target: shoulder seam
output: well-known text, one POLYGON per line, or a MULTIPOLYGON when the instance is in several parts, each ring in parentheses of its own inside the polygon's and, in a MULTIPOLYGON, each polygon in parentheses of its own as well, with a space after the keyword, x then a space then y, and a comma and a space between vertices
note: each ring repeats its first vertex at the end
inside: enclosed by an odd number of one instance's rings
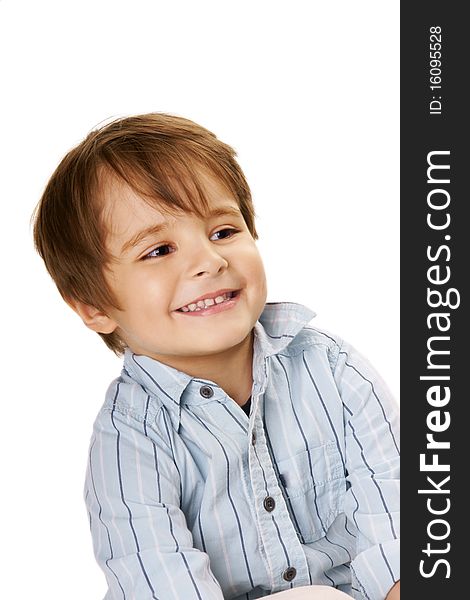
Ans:
POLYGON ((339 356, 342 350, 344 343, 345 342, 341 342, 341 344, 336 344, 335 346, 337 350, 336 355, 334 361, 334 363, 331 363, 333 376, 334 375, 336 370, 339 358, 339 356))
POLYGON ((102 408, 102 412, 109 412, 107 413, 117 412, 123 416, 127 416, 131 417, 138 422, 143 424, 147 420, 140 414, 131 408, 132 407, 125 406, 120 403, 117 403, 113 406, 105 406, 102 408))

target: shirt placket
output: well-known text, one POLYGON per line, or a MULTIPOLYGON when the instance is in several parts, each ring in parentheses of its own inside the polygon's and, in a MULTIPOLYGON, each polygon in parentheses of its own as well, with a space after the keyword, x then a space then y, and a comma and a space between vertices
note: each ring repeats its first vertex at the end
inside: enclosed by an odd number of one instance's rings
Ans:
POLYGON ((266 392, 266 387, 268 375, 268 364, 266 360, 262 368, 262 376, 260 384, 255 383, 252 398, 252 417, 249 428, 249 471, 255 506, 258 530, 263 546, 267 569, 270 574, 273 587, 273 592, 309 584, 310 580, 307 561, 301 544, 298 538, 285 501, 273 464, 269 450, 263 424, 263 397, 266 392))

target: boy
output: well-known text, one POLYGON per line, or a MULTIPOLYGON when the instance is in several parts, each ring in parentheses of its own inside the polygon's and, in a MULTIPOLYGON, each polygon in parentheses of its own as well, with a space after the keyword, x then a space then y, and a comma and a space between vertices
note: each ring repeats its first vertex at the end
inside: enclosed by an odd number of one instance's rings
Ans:
POLYGON ((85 492, 96 558, 106 575, 109 589, 106 599, 253 599, 271 595, 290 599, 352 597, 376 600, 399 598, 398 531, 398 420, 396 407, 379 376, 354 349, 331 334, 307 326, 315 313, 295 303, 266 303, 266 280, 259 252, 250 190, 232 149, 201 126, 177 116, 158 113, 118 119, 93 132, 66 155, 50 179, 37 209, 34 232, 35 244, 64 299, 116 354, 124 354, 123 372, 109 387, 106 400, 95 422, 88 463, 85 492))

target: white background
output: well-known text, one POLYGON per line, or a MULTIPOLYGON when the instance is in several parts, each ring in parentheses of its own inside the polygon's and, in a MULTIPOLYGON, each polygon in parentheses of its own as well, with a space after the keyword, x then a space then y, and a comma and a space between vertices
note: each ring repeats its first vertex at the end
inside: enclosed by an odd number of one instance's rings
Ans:
POLYGON ((313 323, 343 336, 371 360, 398 399, 399 385, 399 30, 399 3, 294 1, 122 1, 0 0, 1 108, 0 167, 2 291, 2 491, 2 598, 101 599, 106 589, 104 577, 94 561, 82 491, 91 426, 110 380, 119 374, 120 362, 63 302, 33 249, 29 218, 49 177, 64 154, 102 120, 141 112, 164 111, 188 117, 208 128, 237 150, 239 161, 251 186, 258 216, 259 244, 267 268, 270 300, 290 300, 307 304, 319 314, 313 323))

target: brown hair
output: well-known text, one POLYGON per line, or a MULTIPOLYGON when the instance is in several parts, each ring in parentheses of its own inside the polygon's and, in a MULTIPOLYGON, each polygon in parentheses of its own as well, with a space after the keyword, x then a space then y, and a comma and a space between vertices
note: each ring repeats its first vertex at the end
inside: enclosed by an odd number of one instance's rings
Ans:
MULTIPOLYGON (((182 210, 203 216, 208 205, 201 179, 202 172, 208 172, 217 178, 235 197, 250 233, 257 239, 251 193, 243 172, 235 159, 236 153, 234 149, 221 141, 210 131, 188 119, 164 113, 151 113, 116 119, 90 132, 84 140, 66 154, 50 178, 34 213, 34 244, 64 300, 77 300, 106 312, 107 307, 119 308, 104 276, 104 267, 111 259, 105 247, 106 230, 103 223, 100 199, 107 176, 111 176, 126 183, 145 200, 169 211, 182 210)), ((127 346, 117 333, 100 334, 109 348, 120 356, 127 346)))

